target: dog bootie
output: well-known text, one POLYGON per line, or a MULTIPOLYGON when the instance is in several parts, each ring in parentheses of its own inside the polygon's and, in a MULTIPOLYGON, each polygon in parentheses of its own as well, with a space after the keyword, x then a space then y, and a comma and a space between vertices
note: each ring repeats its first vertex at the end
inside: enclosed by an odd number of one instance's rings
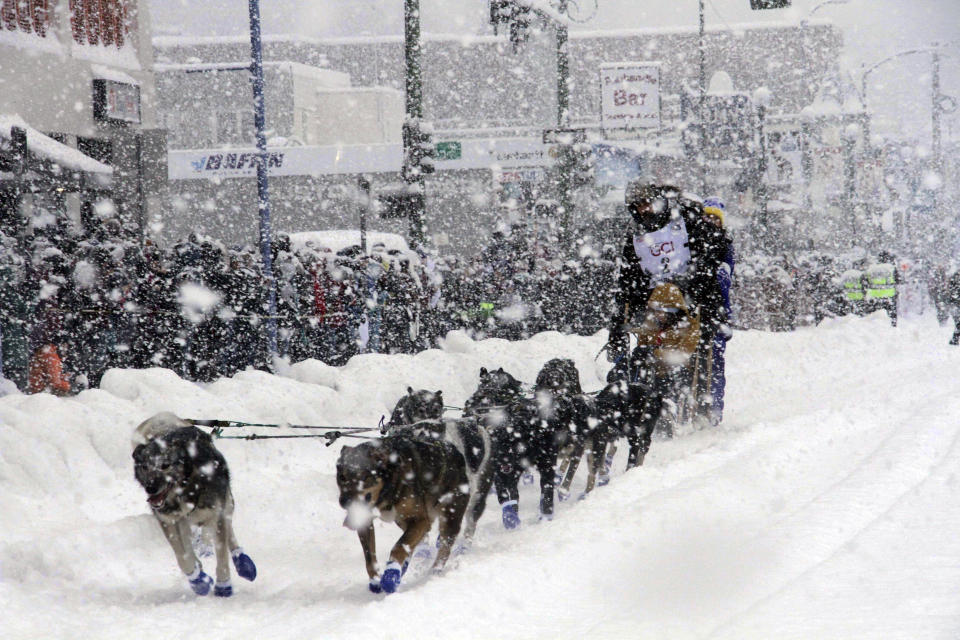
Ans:
MULTIPOLYGON (((415 549, 413 553, 413 558, 419 561, 422 560, 428 560, 433 557, 434 551, 428 540, 425 538, 415 549)), ((439 538, 438 536, 437 544, 439 545, 439 538)))
POLYGON ((380 581, 380 586, 383 592, 390 594, 396 592, 399 586, 403 572, 403 569, 399 563, 392 561, 387 564, 387 568, 382 575, 380 581))
POLYGON ((521 484, 526 485, 530 485, 534 484, 535 479, 532 471, 526 470, 528 471, 524 471, 521 477, 521 484))
POLYGON ((368 587, 371 592, 375 594, 381 594, 382 590, 380 582, 380 578, 374 577, 369 580, 368 587))
POLYGON ((233 562, 239 576, 250 581, 256 580, 257 572, 256 566, 250 557, 239 547, 231 552, 233 562))
POLYGON ((610 469, 612 468, 613 460, 613 455, 607 454, 604 459, 603 465, 598 476, 598 486, 606 486, 610 480, 610 469))
POLYGON ((548 521, 547 522, 554 520, 553 519, 553 514, 551 513, 544 513, 541 511, 538 518, 538 522, 548 521))
POLYGON ((233 595, 233 591, 231 582, 229 580, 223 583, 217 582, 214 586, 214 595, 220 597, 230 597, 233 595))
POLYGON ((569 490, 559 489, 558 488, 557 493, 558 500, 561 502, 564 502, 568 500, 571 494, 569 490))
POLYGON ((518 512, 518 504, 516 500, 511 500, 502 504, 502 519, 505 529, 510 530, 518 528, 521 523, 518 512))
POLYGON ((213 583, 213 579, 208 575, 202 571, 201 567, 198 565, 193 573, 187 577, 191 588, 196 595, 204 596, 208 594, 213 583))

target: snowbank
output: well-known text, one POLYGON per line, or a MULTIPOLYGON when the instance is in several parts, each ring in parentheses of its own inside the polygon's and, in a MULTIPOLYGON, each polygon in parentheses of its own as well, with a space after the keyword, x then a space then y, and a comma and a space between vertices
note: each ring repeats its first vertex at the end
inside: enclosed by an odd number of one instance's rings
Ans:
MULTIPOLYGON (((612 483, 581 503, 561 503, 553 523, 536 524, 536 488, 522 488, 520 531, 508 534, 500 526, 497 502, 490 498, 474 549, 436 578, 415 564, 398 594, 387 598, 369 595, 357 536, 341 526, 343 512, 336 503, 334 467, 338 446, 326 448, 320 440, 218 441, 232 471, 238 538, 261 569, 256 583, 236 579, 233 599, 197 598, 189 592, 133 478, 129 438, 136 423, 163 409, 185 417, 372 427, 408 386, 442 390, 447 404, 460 405, 476 385, 479 367, 502 366, 528 383, 551 356, 574 357, 586 389, 598 389, 609 364, 594 360, 604 336, 568 337, 549 332, 517 344, 451 334, 441 348, 412 356, 363 355, 336 369, 312 360, 291 366, 283 377, 250 371, 203 386, 186 382, 166 370, 108 371, 100 388, 69 399, 14 394, 0 399, 0 607, 4 612, 3 638, 168 638, 196 634, 206 637, 335 638, 624 638, 628 637, 713 638, 952 638, 960 628, 960 500, 956 489, 960 455, 959 351, 946 348, 949 332, 921 319, 894 329, 877 316, 841 320, 787 334, 739 332, 729 346, 727 417, 723 429, 682 433, 670 441, 655 441, 645 467, 622 475, 622 449, 612 483)), ((400 533, 393 524, 377 529, 381 561, 400 533)))

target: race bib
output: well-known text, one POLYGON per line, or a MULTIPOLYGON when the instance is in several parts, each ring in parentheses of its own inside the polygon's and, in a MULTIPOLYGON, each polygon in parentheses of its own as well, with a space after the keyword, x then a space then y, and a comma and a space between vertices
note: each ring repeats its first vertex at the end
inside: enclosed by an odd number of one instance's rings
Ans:
POLYGON ((643 269, 650 277, 653 286, 685 274, 689 267, 691 256, 688 244, 688 235, 684 218, 678 218, 659 230, 644 234, 635 234, 633 238, 634 249, 643 269))

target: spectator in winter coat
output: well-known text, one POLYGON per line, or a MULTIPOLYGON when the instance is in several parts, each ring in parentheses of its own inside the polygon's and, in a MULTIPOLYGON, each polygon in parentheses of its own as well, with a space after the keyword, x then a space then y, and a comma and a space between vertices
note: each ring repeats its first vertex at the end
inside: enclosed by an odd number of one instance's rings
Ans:
POLYGON ((40 345, 35 351, 30 361, 28 391, 32 393, 42 393, 46 392, 61 396, 69 395, 71 391, 69 379, 63 370, 63 365, 56 345, 52 343, 46 343, 40 345))
POLYGON ((43 299, 37 310, 37 319, 34 324, 31 335, 32 353, 29 366, 28 389, 29 393, 40 393, 47 392, 62 396, 70 394, 71 388, 70 381, 64 370, 59 347, 62 337, 62 313, 57 299, 51 296, 43 299))
POLYGON ((28 368, 30 357, 28 322, 32 315, 32 300, 27 290, 26 262, 10 238, 0 233, 0 281, 3 285, 0 289, 0 347, 2 347, 2 369, 6 377, 22 389, 27 388, 28 368))
POLYGON ((955 346, 960 344, 960 268, 954 270, 949 278, 947 287, 948 289, 948 300, 954 319, 955 325, 955 329, 949 344, 955 346))

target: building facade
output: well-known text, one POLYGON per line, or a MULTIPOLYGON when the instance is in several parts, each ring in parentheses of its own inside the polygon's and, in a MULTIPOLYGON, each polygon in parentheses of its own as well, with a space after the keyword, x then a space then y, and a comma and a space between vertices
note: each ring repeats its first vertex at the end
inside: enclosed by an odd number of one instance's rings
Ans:
POLYGON ((164 132, 157 130, 150 23, 146 0, 1 0, 0 9, 0 230, 19 237, 32 235, 41 211, 52 214, 58 225, 74 226, 80 234, 107 217, 114 218, 125 234, 142 234, 152 217, 159 213, 166 191, 166 152, 164 132), (26 133, 25 148, 19 132, 26 133))
MULTIPOLYGON (((550 169, 557 159, 556 146, 542 142, 543 130, 557 126, 556 53, 553 32, 534 28, 528 41, 516 52, 505 35, 455 37, 424 35, 422 64, 425 119, 433 122, 436 142, 443 143, 445 152, 437 161, 438 173, 427 180, 429 234, 449 240, 458 254, 476 251, 503 214, 498 194, 519 194, 532 200, 549 196, 550 169), (486 156, 467 158, 467 148, 479 140, 487 141, 486 156)), ((691 97, 697 94, 699 71, 696 29, 571 32, 568 47, 570 66, 570 121, 593 132, 594 141, 606 137, 600 129, 600 66, 614 61, 661 62, 661 128, 641 138, 623 143, 639 156, 669 155, 688 170, 681 137, 691 97)), ((735 88, 747 93, 764 85, 772 93, 769 115, 797 114, 814 99, 820 78, 836 68, 842 43, 840 32, 829 23, 785 24, 742 25, 707 31, 706 78, 723 71, 735 88)), ((351 136, 342 136, 333 143, 307 142, 307 146, 338 143, 337 152, 317 146, 309 169, 299 174, 277 171, 273 202, 279 216, 273 228, 290 231, 357 226, 358 210, 350 195, 358 174, 345 170, 342 157, 372 153, 351 136)), ((184 226, 212 223, 211 207, 230 220, 248 210, 226 239, 251 242, 256 230, 253 175, 210 171, 190 167, 211 167, 208 154, 183 155, 175 149, 210 149, 211 130, 194 133, 182 126, 171 154, 171 178, 177 162, 176 190, 183 199, 179 208, 184 226)), ((329 69, 349 76, 352 86, 404 89, 404 54, 402 37, 314 39, 297 36, 264 36, 264 59, 281 65, 290 62, 329 69)), ((154 43, 157 61, 169 68, 196 63, 225 64, 248 59, 248 37, 156 37, 154 43)), ((163 92, 203 101, 222 101, 249 88, 210 84, 202 89, 177 78, 178 86, 163 84, 163 92)), ((375 153, 367 171, 375 173, 374 184, 397 182, 400 156, 393 147, 375 153)), ((296 120, 280 97, 268 97, 268 127, 286 136, 285 129, 296 120)), ((737 168, 717 165, 717 178, 728 187, 737 168)), ((342 119, 313 123, 316 130, 342 131, 342 119)), ((398 230, 396 221, 381 221, 384 230, 398 230)), ((579 224, 597 212, 581 210, 579 224)), ((753 134, 750 113, 742 124, 753 134)))

